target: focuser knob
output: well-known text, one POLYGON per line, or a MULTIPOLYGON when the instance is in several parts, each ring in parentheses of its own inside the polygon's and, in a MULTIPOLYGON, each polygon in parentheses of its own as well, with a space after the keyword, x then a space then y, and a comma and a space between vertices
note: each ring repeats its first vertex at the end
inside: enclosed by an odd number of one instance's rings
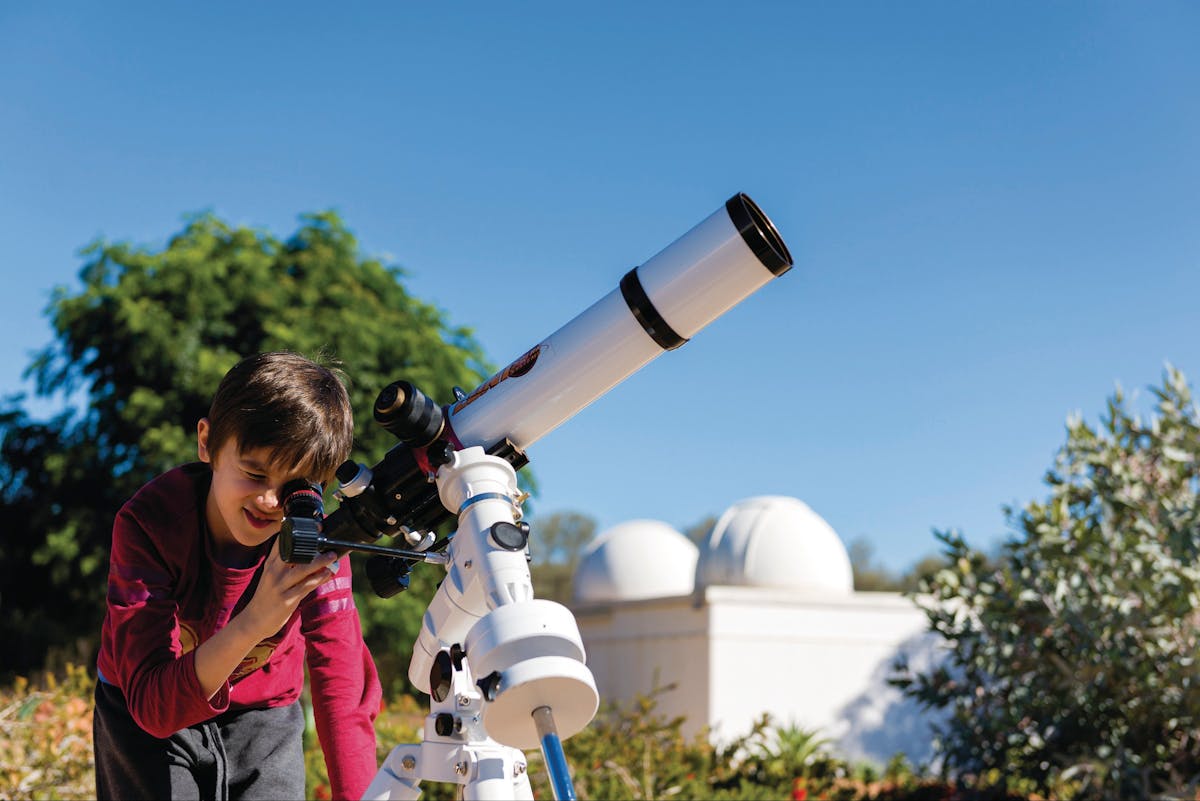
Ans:
POLYGON ((319 555, 322 536, 321 522, 315 518, 301 517, 288 517, 283 520, 279 533, 280 555, 285 562, 301 564, 311 562, 319 555))

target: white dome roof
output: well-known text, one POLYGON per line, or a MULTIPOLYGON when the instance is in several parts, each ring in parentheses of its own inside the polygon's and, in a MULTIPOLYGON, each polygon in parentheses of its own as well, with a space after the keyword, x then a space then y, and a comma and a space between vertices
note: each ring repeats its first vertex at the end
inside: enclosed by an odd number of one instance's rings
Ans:
POLYGON ((844 545, 829 524, 802 502, 794 498, 778 496, 763 496, 744 500, 733 505, 722 515, 708 536, 697 568, 696 585, 741 585, 788 588, 827 594, 847 595, 853 592, 853 576, 850 561, 844 545))
POLYGON ((604 602, 687 595, 693 591, 699 550, 687 537, 665 523, 653 520, 640 519, 621 523, 601 533, 585 548, 574 576, 574 600, 581 602, 604 602))

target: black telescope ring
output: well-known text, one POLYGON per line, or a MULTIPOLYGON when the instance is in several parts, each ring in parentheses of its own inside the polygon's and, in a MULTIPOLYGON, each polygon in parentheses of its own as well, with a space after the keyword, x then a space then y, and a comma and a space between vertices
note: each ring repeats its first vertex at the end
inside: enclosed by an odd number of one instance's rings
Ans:
POLYGON ((623 297, 633 316, 650 337, 664 350, 674 350, 689 341, 674 331, 654 306, 643 287, 635 267, 620 280, 620 289, 623 297))
POLYGON ((794 265, 791 255, 772 222, 746 194, 739 193, 726 201, 726 209, 732 222, 747 245, 765 267, 776 276, 782 275, 794 265))

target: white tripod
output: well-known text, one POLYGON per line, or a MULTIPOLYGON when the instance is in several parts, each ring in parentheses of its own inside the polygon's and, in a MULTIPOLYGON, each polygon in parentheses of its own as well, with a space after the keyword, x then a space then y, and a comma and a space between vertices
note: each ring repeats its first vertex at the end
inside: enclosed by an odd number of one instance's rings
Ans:
POLYGON ((525 549, 529 528, 520 522, 520 497, 513 468, 506 460, 485 454, 479 446, 454 452, 450 461, 437 469, 436 484, 443 506, 457 513, 458 528, 447 549, 447 575, 429 604, 408 673, 415 686, 432 697, 421 743, 395 746, 365 793, 365 799, 418 799, 422 780, 457 783, 464 799, 533 799, 523 749, 541 747, 556 799, 573 799, 575 795, 560 742, 584 728, 597 712, 599 697, 573 614, 560 604, 535 599, 525 549))

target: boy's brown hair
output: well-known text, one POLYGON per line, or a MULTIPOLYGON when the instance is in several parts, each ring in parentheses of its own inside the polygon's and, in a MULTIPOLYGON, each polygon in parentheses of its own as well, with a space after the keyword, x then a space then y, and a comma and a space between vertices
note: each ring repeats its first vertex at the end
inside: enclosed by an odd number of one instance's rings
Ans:
POLYGON ((229 439, 236 440, 240 453, 264 447, 269 453, 271 462, 297 469, 305 475, 327 482, 338 466, 348 458, 353 442, 353 424, 351 404, 339 370, 324 366, 294 352, 273 351, 247 357, 229 370, 218 387, 209 410, 208 451, 215 455, 229 439))

